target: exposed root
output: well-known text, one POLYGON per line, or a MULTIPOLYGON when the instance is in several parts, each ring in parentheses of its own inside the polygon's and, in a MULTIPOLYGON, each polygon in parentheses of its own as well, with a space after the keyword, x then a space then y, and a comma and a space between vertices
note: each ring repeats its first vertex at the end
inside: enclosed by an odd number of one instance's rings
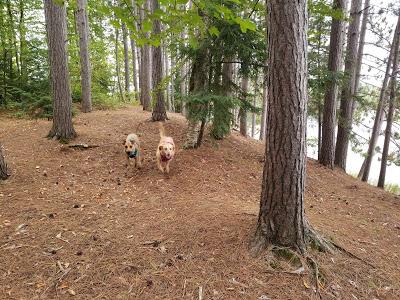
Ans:
POLYGON ((359 257, 347 250, 341 246, 333 242, 330 243, 334 246, 334 247, 340 251, 345 253, 349 256, 360 261, 373 268, 376 269, 376 266, 375 266, 367 261, 359 257))
POLYGON ((321 252, 325 252, 333 254, 335 248, 332 242, 332 241, 326 239, 319 234, 313 229, 311 225, 308 224, 307 229, 305 235, 306 243, 312 248, 317 250, 321 252))

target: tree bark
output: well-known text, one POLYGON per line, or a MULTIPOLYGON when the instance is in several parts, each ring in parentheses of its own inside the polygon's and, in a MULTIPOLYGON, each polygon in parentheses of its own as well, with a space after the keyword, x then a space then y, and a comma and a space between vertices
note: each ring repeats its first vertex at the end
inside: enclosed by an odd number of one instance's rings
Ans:
POLYGON ((342 88, 339 116, 338 130, 337 134, 335 154, 335 165, 344 170, 346 169, 347 156, 351 130, 352 129, 353 109, 352 111, 353 104, 355 76, 357 55, 357 45, 359 34, 360 16, 362 0, 352 0, 350 17, 351 21, 349 25, 347 37, 347 42, 345 64, 345 72, 349 78, 342 88))
POLYGON ((4 154, 3 156, 2 146, 0 142, 0 180, 5 180, 10 176, 8 167, 5 161, 4 154))
POLYGON ((81 85, 82 101, 82 111, 85 113, 92 111, 91 90, 91 68, 89 52, 89 25, 88 18, 86 10, 87 4, 87 0, 77 0, 77 6, 76 17, 77 27, 79 35, 79 42, 80 64, 81 85))
MULTIPOLYGON (((331 80, 328 82, 324 99, 324 108, 322 126, 322 136, 320 156, 320 163, 331 168, 334 166, 335 150, 335 138, 336 118, 336 114, 338 87, 337 76, 341 69, 342 52, 343 48, 342 42, 344 33, 344 20, 332 18, 332 21, 330 37, 330 45, 328 63, 328 70, 331 74, 331 80)), ((334 0, 333 9, 340 11, 345 15, 346 7, 346 0, 334 0)))
MULTIPOLYGON (((165 121, 167 118, 165 105, 164 92, 162 86, 161 86, 163 78, 163 67, 162 50, 161 46, 156 46, 158 47, 153 47, 152 56, 153 54, 152 64, 152 68, 153 90, 153 94, 156 98, 155 103, 152 114, 152 121, 165 121)), ((160 20, 156 19, 153 24, 153 34, 158 36, 161 32, 161 25, 160 20)), ((152 0, 152 8, 153 12, 159 8, 158 0, 152 0)))
POLYGON ((258 252, 270 244, 278 245, 292 248, 300 252, 305 252, 307 223, 304 216, 304 196, 306 153, 306 115, 307 93, 307 0, 296 1, 286 0, 267 0, 268 10, 269 47, 268 102, 268 108, 266 142, 266 159, 263 173, 262 190, 258 223, 252 247, 253 251, 258 252))
POLYGON ((391 75, 390 86, 389 109, 387 119, 385 134, 384 146, 382 152, 381 166, 379 178, 377 187, 384 188, 389 149, 392 129, 392 125, 394 116, 395 106, 397 78, 398 73, 399 69, 399 55, 400 33, 400 15, 399 15, 397 24, 395 32, 395 37, 392 73, 391 75))
POLYGON ((387 90, 393 58, 396 38, 396 34, 394 34, 391 48, 387 63, 384 79, 383 81, 375 117, 372 131, 368 149, 367 154, 359 173, 358 177, 361 177, 361 181, 367 182, 368 180, 373 157, 375 153, 375 149, 380 133, 383 121, 384 109, 386 105, 387 94, 387 90))
POLYGON ((246 101, 248 90, 249 80, 247 76, 244 76, 242 79, 241 87, 243 95, 243 99, 242 100, 243 104, 240 108, 239 110, 240 122, 239 130, 241 135, 247 137, 247 111, 245 107, 244 108, 244 104, 246 101))
POLYGON ((72 101, 70 89, 67 54, 67 49, 66 10, 65 5, 58 5, 52 0, 44 0, 44 4, 46 27, 47 32, 48 52, 50 71, 52 93, 53 105, 53 125, 48 135, 49 138, 66 139, 70 139, 76 136, 72 121, 72 101))

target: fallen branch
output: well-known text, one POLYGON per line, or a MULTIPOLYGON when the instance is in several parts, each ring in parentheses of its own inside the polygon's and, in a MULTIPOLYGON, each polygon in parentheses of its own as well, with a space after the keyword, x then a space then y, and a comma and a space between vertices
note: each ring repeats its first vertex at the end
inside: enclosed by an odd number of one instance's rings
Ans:
POLYGON ((100 146, 98 145, 92 145, 86 144, 80 143, 82 144, 76 144, 70 145, 67 147, 72 148, 76 148, 86 150, 84 149, 96 148, 100 146))

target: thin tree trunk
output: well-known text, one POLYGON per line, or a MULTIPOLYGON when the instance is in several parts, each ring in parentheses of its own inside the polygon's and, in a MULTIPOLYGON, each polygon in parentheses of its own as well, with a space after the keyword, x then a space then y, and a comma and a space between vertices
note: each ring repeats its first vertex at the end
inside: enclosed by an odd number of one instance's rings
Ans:
MULTIPOLYGON (((254 94, 253 105, 255 108, 257 104, 258 88, 258 73, 254 82, 254 94)), ((256 113, 254 112, 252 113, 251 132, 251 137, 254 138, 255 138, 256 119, 256 113)))
MULTIPOLYGON (((247 111, 244 106, 245 105, 242 105, 240 108, 239 112, 240 120, 240 128, 239 126, 240 134, 243 136, 247 137, 247 111)), ((241 87, 243 95, 243 99, 242 100, 243 104, 246 100, 248 91, 249 80, 247 76, 244 76, 242 79, 241 87)))
POLYGON ((10 25, 9 25, 11 30, 10 35, 10 41, 14 49, 15 60, 17 69, 17 74, 20 75, 20 63, 18 50, 17 43, 17 39, 16 34, 14 28, 15 28, 15 24, 11 6, 10 0, 8 0, 6 1, 7 7, 7 13, 8 11, 10 25))
MULTIPOLYGON (((328 64, 328 69, 331 74, 332 79, 328 83, 326 90, 324 101, 324 108, 322 126, 322 136, 320 156, 320 163, 331 168, 334 166, 335 150, 335 137, 336 117, 336 113, 338 89, 338 81, 337 79, 338 73, 341 69, 342 51, 342 43, 344 32, 344 20, 332 18, 328 64)), ((336 10, 341 11, 343 15, 345 15, 346 7, 346 0, 335 0, 333 7, 336 10)))
POLYGON ((72 101, 70 89, 70 84, 68 68, 67 49, 67 34, 66 11, 65 5, 60 5, 51 0, 44 0, 44 7, 47 33, 48 51, 52 92, 53 106, 53 125, 48 135, 49 138, 66 139, 70 139, 76 136, 72 121, 72 101))
POLYGON ((393 39, 391 48, 386 67, 385 75, 380 92, 380 95, 376 112, 372 131, 368 149, 367 154, 359 173, 358 177, 361 177, 361 181, 367 182, 368 180, 373 157, 375 153, 375 149, 380 133, 383 121, 384 109, 386 105, 387 94, 387 90, 393 58, 396 38, 396 31, 393 37, 393 39))
POLYGON ((87 0, 77 0, 78 7, 76 13, 76 20, 79 37, 80 66, 81 83, 82 99, 82 111, 86 113, 92 111, 91 90, 91 68, 89 52, 89 30, 88 17, 86 11, 87 4, 87 0))
MULTIPOLYGON (((169 111, 170 111, 174 110, 172 109, 171 92, 170 85, 171 87, 171 80, 169 79, 167 83, 166 85, 166 89, 167 105, 169 111)), ((169 68, 169 61, 167 49, 166 47, 163 47, 163 59, 165 66, 165 77, 167 77, 169 78, 169 68)))
MULTIPOLYGON (((264 67, 263 76, 263 85, 262 104, 262 109, 260 131, 260 139, 261 141, 265 140, 266 122, 267 110, 267 106, 268 100, 267 102, 268 94, 268 76, 267 67, 264 67)), ((267 61, 266 60, 265 65, 266 66, 267 65, 267 61)))
MULTIPOLYGON (((197 51, 196 55, 194 59, 190 78, 189 93, 194 95, 204 90, 207 85, 208 80, 207 76, 208 62, 208 51, 206 47, 202 46, 197 51)), ((201 128, 201 123, 193 119, 189 119, 188 125, 188 129, 186 135, 185 142, 183 147, 186 149, 192 148, 196 148, 202 143, 199 140, 199 135, 201 128)), ((205 109, 202 105, 193 105, 191 108, 195 114, 198 111, 205 109)))
MULTIPOLYGON (((358 49, 357 57, 356 70, 355 81, 354 86, 354 90, 355 98, 358 94, 359 86, 361 74, 361 70, 363 58, 365 41, 365 37, 367 29, 367 25, 368 21, 370 4, 370 0, 365 0, 363 12, 363 16, 361 24, 360 35, 358 49)), ((353 100, 353 105, 352 109, 354 113, 357 102, 353 100)))
POLYGON ((321 154, 322 144, 322 124, 323 114, 322 112, 323 108, 321 103, 319 103, 318 106, 318 137, 317 146, 318 154, 317 152, 318 161, 322 160, 321 159, 322 153, 321 154))
MULTIPOLYGON (((132 62, 132 75, 134 90, 135 96, 135 100, 138 100, 138 93, 139 91, 138 86, 139 86, 138 82, 137 69, 138 69, 137 64, 137 55, 135 41, 133 37, 132 36, 132 31, 131 33, 130 42, 131 46, 132 62)), ((131 2, 132 10, 135 11, 135 1, 133 0, 131 2)), ((136 22, 134 20, 134 26, 137 30, 136 22)))
MULTIPOLYGON (((153 55, 152 63, 152 67, 153 73, 152 72, 153 86, 153 94, 156 98, 155 105, 152 112, 152 121, 165 121, 167 118, 165 105, 164 92, 161 85, 162 83, 163 69, 162 50, 161 46, 156 46, 158 47, 153 47, 152 55, 153 55)), ((153 34, 158 36, 161 32, 161 25, 160 20, 156 19, 153 24, 153 34)), ((152 0, 152 8, 153 12, 159 8, 158 0, 152 0)))
MULTIPOLYGON (((141 60, 141 77, 140 96, 141 102, 143 106, 143 110, 150 111, 151 109, 150 88, 151 90, 151 68, 150 51, 150 47, 147 43, 142 47, 141 60)), ((144 20, 144 13, 143 9, 140 10, 141 20, 144 20)), ((148 1, 150 0, 145 0, 144 7, 148 7, 148 1)))
MULTIPOLYGON (((265 59, 263 70, 263 84, 262 105, 262 109, 260 129, 260 135, 259 139, 262 141, 265 140, 266 122, 267 111, 268 85, 268 58, 265 59)), ((266 11, 265 17, 264 21, 266 30, 265 31, 265 37, 267 41, 268 39, 268 10, 267 10, 266 11)), ((267 43, 266 46, 266 52, 268 56, 268 49, 269 45, 267 43)))
POLYGON ((19 24, 20 46, 20 69, 21 67, 20 74, 21 82, 26 83, 27 77, 28 76, 27 71, 27 66, 26 61, 27 57, 26 36, 25 15, 25 11, 24 2, 23 0, 19 0, 19 7, 20 13, 19 24))
POLYGON ((122 23, 123 44, 124 48, 124 70, 125 88, 125 92, 127 96, 129 95, 130 91, 130 77, 129 58, 129 53, 128 36, 128 32, 125 23, 122 23))
POLYGON ((258 224, 252 246, 252 250, 256 253, 272 244, 291 248, 305 253, 307 224, 304 214, 304 196, 306 153, 306 115, 307 93, 307 36, 307 0, 296 1, 286 0, 267 0, 268 10, 269 45, 268 106, 266 143, 266 161, 264 167, 258 224))
POLYGON ((353 103, 356 66, 357 54, 357 45, 359 33, 360 15, 362 0, 352 0, 350 16, 351 20, 348 31, 345 64, 345 72, 348 77, 347 81, 342 90, 340 107, 338 128, 335 153, 335 165, 344 170, 346 169, 347 156, 350 137, 350 133, 352 128, 353 111, 352 109, 353 103))
POLYGON ((116 26, 115 31, 115 57, 116 69, 117 83, 119 94, 121 101, 125 102, 125 99, 121 81, 120 67, 119 56, 119 48, 118 46, 120 41, 119 40, 119 30, 116 26))
POLYGON ((397 77, 399 69, 399 55, 400 33, 400 15, 399 15, 397 24, 395 32, 394 47, 393 63, 390 86, 389 109, 387 119, 385 134, 384 146, 382 152, 381 166, 379 178, 377 187, 384 188, 386 172, 389 150, 392 128, 393 119, 394 117, 396 93, 397 77))
MULTIPOLYGON (((171 111, 176 112, 175 105, 175 78, 174 74, 176 72, 171 73, 171 111)), ((172 54, 171 57, 171 70, 174 70, 175 66, 175 60, 172 54)))
POLYGON ((137 101, 138 97, 138 87, 137 76, 137 72, 136 53, 136 48, 134 39, 131 36, 130 40, 132 57, 132 76, 134 87, 135 98, 137 101))
POLYGON ((1 142, 0 145, 0 180, 6 180, 10 175, 9 170, 4 157, 1 142))

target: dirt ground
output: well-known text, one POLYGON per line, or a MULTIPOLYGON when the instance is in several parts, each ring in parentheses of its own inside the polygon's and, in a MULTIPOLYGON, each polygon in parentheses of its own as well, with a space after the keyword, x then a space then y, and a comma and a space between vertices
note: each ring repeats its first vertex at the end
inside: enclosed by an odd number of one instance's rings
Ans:
MULTIPOLYGON (((157 124, 144 122, 150 114, 132 107, 113 111, 98 111, 77 116, 74 121, 79 136, 73 143, 82 142, 101 146, 87 150, 75 150, 45 137, 52 123, 44 120, 32 121, 0 117, 0 136, 13 176, 0 184, 0 299, 264 299, 316 299, 310 274, 294 274, 274 269, 265 257, 252 258, 248 252, 248 244, 256 226, 262 174, 263 144, 234 134, 222 142, 207 140, 199 150, 180 151, 172 163, 169 179, 156 169, 155 151, 158 140, 157 124), (122 143, 126 135, 138 128, 144 147, 145 157, 144 168, 140 171, 126 167, 122 143)), ((311 252, 318 263, 321 277, 320 291, 323 299, 400 299, 400 198, 360 182, 341 172, 326 169, 309 160, 306 197, 306 215, 316 229, 359 258, 340 252, 333 254, 311 252)), ((174 137, 178 147, 182 145, 185 129, 185 120, 177 114, 169 114, 166 130, 174 137)))

